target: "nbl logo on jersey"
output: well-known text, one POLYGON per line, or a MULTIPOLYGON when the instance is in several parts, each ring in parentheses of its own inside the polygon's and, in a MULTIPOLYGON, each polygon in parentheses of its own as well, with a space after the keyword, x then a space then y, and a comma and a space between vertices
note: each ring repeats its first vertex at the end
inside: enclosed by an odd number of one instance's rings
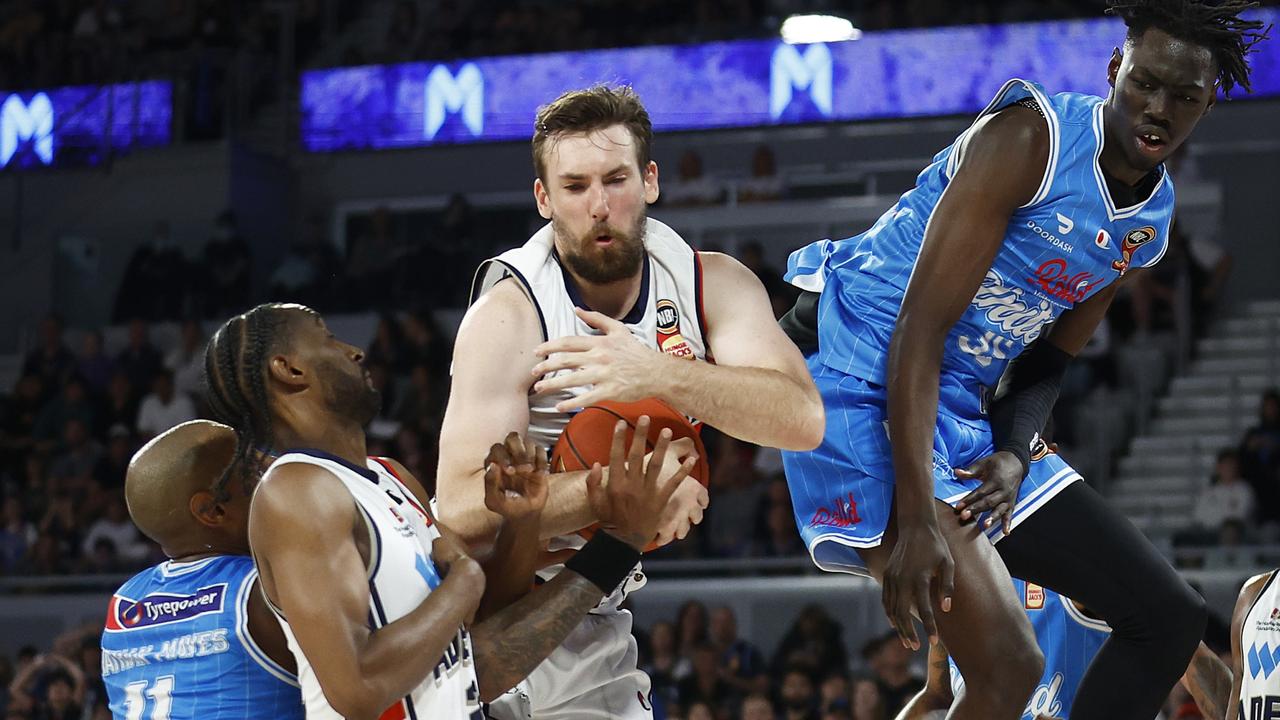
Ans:
POLYGON ((154 593, 136 601, 119 595, 114 595, 110 603, 106 625, 107 631, 127 631, 185 621, 207 614, 222 612, 227 585, 223 584, 202 588, 194 593, 185 595, 166 593, 154 593))
POLYGON ((673 356, 692 360, 695 359, 693 351, 680 333, 680 317, 678 308, 674 301, 667 299, 660 299, 655 303, 656 319, 657 343, 662 351, 673 356))

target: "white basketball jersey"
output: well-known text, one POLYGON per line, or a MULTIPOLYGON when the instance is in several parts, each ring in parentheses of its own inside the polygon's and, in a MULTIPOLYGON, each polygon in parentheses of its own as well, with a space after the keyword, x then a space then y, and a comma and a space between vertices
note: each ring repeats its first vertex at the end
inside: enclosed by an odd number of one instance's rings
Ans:
MULTIPOLYGON (((370 535, 369 579, 369 625, 375 630, 403 617, 417 607, 441 581, 430 555, 432 543, 441 534, 410 492, 387 466, 374 457, 367 460, 365 467, 357 467, 336 456, 313 450, 300 450, 281 455, 271 466, 300 462, 319 466, 339 478, 354 498, 370 535)), ((461 625, 431 675, 412 691, 380 716, 379 720, 483 720, 470 637, 461 625)), ((307 720, 342 718, 327 702, 312 667, 299 646, 286 618, 280 617, 290 650, 296 659, 307 720)))
MULTIPOLYGON (((675 356, 703 360, 709 356, 704 337, 704 319, 701 314, 702 269, 699 256, 673 229, 650 217, 646 222, 644 238, 647 253, 640 294, 634 307, 622 321, 640 342, 675 356)), ((534 304, 541 322, 544 339, 601 334, 575 315, 574 308, 581 305, 576 291, 554 250, 554 233, 549 222, 523 245, 482 263, 473 284, 472 303, 504 278, 514 277, 534 304)), ((548 449, 554 446, 573 414, 556 411, 556 403, 582 393, 586 388, 573 388, 529 398, 530 421, 529 436, 548 449)), ((570 371, 564 370, 546 376, 551 377, 570 371)))
POLYGON ((1241 631, 1240 645, 1242 656, 1240 695, 1237 716, 1246 720, 1280 716, 1280 583, 1276 582, 1277 570, 1266 575, 1265 583, 1245 616, 1241 631))

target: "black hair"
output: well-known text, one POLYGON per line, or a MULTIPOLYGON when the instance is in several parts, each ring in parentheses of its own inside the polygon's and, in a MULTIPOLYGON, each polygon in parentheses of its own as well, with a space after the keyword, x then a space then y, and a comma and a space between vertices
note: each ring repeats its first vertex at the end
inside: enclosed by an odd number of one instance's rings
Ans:
POLYGON ((1270 28, 1261 21, 1241 18, 1240 13, 1259 4, 1249 0, 1113 0, 1106 12, 1120 17, 1127 25, 1129 40, 1139 40, 1148 29, 1157 28, 1172 36, 1205 48, 1211 52, 1217 69, 1217 82, 1226 96, 1237 85, 1251 93, 1250 70, 1247 57, 1254 45, 1267 38, 1270 28))
POLYGON ((252 459, 254 450, 269 452, 273 446, 273 429, 266 383, 269 356, 283 347, 289 338, 288 324, 291 313, 302 311, 316 317, 315 310, 296 304, 266 303, 232 318, 222 325, 210 340, 206 348, 204 373, 207 401, 214 419, 233 428, 236 435, 236 449, 232 461, 215 483, 212 489, 218 501, 226 500, 226 486, 231 477, 238 474, 247 488, 261 473, 261 466, 252 459))

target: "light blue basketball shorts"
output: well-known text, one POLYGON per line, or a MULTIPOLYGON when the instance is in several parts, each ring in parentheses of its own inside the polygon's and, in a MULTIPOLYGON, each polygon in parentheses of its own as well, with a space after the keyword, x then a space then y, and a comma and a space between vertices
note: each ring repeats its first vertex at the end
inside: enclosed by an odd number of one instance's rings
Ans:
MULTIPOLYGON (((811 357, 809 365, 826 410, 826 429, 822 445, 811 451, 782 453, 797 526, 815 564, 824 571, 869 574, 858 550, 880 545, 894 501, 894 475, 887 428, 886 388, 826 367, 811 357)), ((957 479, 954 472, 993 452, 990 424, 978 408, 974 392, 961 387, 957 379, 944 374, 934 438, 933 467, 935 497, 952 506, 980 485, 980 480, 957 479)), ((1021 484, 1011 523, 1011 530, 1073 482, 1083 479, 1068 463, 1037 440, 1027 478, 1021 484)), ((994 543, 1004 536, 998 523, 986 531, 994 543)))

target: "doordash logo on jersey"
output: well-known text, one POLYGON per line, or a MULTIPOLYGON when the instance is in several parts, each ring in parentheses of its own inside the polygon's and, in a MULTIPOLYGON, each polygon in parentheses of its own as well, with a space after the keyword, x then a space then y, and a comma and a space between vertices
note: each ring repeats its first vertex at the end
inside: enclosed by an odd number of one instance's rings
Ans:
POLYGON ((136 601, 117 595, 113 596, 109 610, 106 627, 108 631, 132 630, 188 620, 204 614, 222 612, 227 584, 223 584, 202 588, 188 596, 165 593, 154 593, 136 601))
MULTIPOLYGON (((1068 254, 1074 253, 1074 246, 1070 243, 1061 239, 1032 220, 1027 220, 1025 226, 1033 232, 1049 242, 1050 244, 1068 254)), ((1058 213, 1059 229, 1060 233, 1065 234, 1074 228, 1074 222, 1069 218, 1058 213)))

